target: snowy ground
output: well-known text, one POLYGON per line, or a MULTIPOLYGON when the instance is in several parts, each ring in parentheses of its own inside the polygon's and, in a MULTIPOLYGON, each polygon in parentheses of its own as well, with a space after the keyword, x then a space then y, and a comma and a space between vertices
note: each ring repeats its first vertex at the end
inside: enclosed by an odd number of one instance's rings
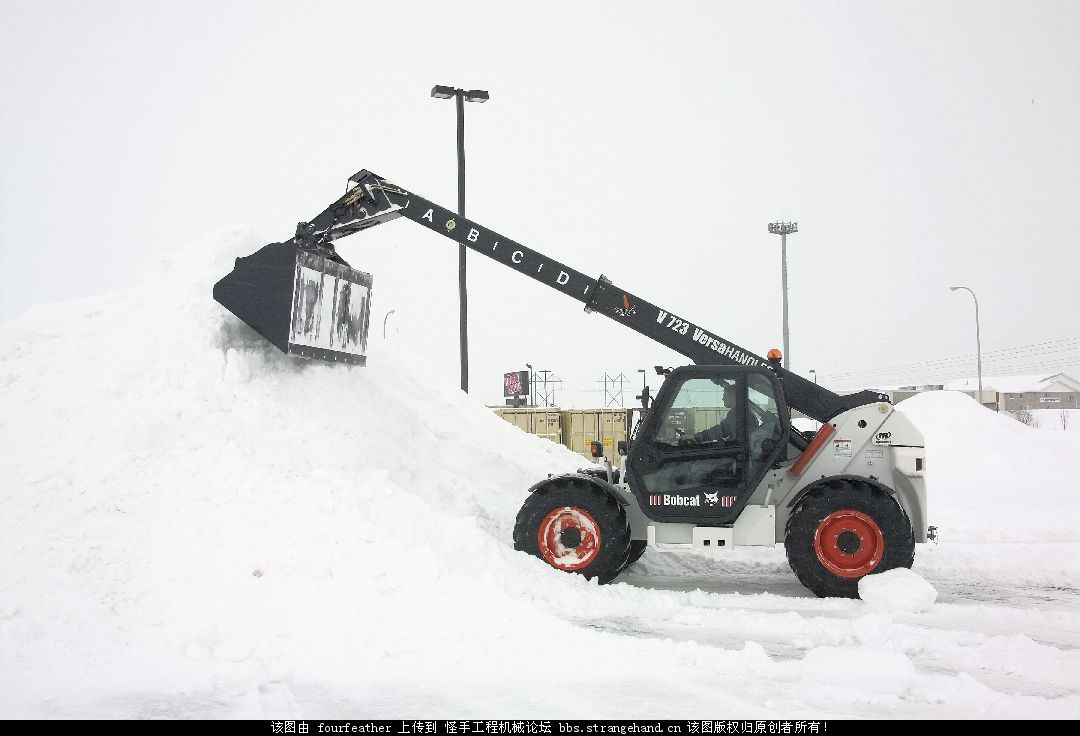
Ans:
POLYGON ((575 469, 583 460, 564 448, 520 432, 462 394, 431 385, 422 364, 374 338, 367 369, 294 362, 251 336, 209 297, 211 284, 260 244, 247 232, 214 238, 164 262, 131 292, 37 309, 0 327, 0 632, 0 717, 436 718, 576 717, 601 718, 1080 718, 1080 483, 1075 472, 1080 433, 1035 431, 948 392, 920 395, 901 405, 927 436, 931 521, 941 528, 941 543, 919 546, 913 573, 896 570, 860 600, 820 600, 800 587, 779 548, 738 550, 717 556, 650 551, 613 585, 599 587, 512 550, 511 525, 528 485, 549 473, 575 469))
POLYGON ((1037 409, 1029 411, 1033 419, 1033 426, 1040 429, 1050 431, 1057 431, 1080 432, 1080 409, 1037 409))

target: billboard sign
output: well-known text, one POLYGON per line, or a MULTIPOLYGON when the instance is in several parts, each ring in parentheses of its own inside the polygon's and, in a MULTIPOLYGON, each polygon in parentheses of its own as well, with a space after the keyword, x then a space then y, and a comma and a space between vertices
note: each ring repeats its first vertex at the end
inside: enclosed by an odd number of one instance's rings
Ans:
POLYGON ((518 371, 504 374, 504 398, 519 396, 526 396, 530 394, 529 377, 529 371, 518 371))

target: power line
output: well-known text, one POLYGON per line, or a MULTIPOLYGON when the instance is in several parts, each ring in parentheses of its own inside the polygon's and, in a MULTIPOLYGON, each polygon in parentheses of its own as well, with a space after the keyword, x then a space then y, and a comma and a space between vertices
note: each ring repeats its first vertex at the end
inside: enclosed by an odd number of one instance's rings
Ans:
MULTIPOLYGON (((907 372, 903 374, 889 373, 885 372, 872 377, 868 376, 861 378, 850 378, 843 381, 828 381, 829 385, 833 390, 840 391, 844 389, 856 390, 877 384, 897 383, 896 376, 903 375, 905 383, 943 382, 972 377, 972 372, 968 371, 955 371, 942 374, 932 375, 907 372), (916 380, 911 376, 921 376, 916 380), (895 378, 889 380, 890 375, 895 378)), ((1061 371, 1062 366, 1060 362, 1052 363, 1026 363, 1013 366, 1012 374, 1017 375, 1036 373, 1043 373, 1049 375, 1061 371)), ((1005 377, 998 374, 986 377, 989 382, 996 378, 1005 377)))
MULTIPOLYGON (((1004 348, 983 354, 984 363, 1004 363, 1034 356, 1050 356, 1070 353, 1080 348, 1080 338, 1065 338, 1061 339, 1004 348)), ((833 373, 819 371, 819 379, 834 381, 860 375, 890 373, 951 368, 970 361, 972 356, 967 354, 930 360, 898 364, 880 368, 876 367, 868 369, 859 368, 833 373)))

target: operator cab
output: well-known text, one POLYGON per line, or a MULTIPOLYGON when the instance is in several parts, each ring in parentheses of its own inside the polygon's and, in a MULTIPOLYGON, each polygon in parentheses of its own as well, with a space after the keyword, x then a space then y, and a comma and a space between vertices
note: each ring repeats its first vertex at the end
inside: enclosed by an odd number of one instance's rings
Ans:
POLYGON ((789 414, 775 372, 765 367, 691 366, 673 370, 665 381, 653 405, 634 437, 626 470, 644 513, 654 520, 732 523, 767 470, 789 458, 790 439, 795 433, 790 429, 789 414))

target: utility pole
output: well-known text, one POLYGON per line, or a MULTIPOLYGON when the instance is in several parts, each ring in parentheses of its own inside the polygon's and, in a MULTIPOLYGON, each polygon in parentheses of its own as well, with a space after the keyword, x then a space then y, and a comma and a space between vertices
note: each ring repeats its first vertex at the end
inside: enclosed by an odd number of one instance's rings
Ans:
POLYGON ((783 303, 783 366, 785 370, 789 369, 790 351, 789 345, 788 300, 788 279, 787 272, 786 239, 787 235, 798 232, 798 222, 777 221, 768 225, 769 234, 780 234, 782 242, 782 281, 783 303))

